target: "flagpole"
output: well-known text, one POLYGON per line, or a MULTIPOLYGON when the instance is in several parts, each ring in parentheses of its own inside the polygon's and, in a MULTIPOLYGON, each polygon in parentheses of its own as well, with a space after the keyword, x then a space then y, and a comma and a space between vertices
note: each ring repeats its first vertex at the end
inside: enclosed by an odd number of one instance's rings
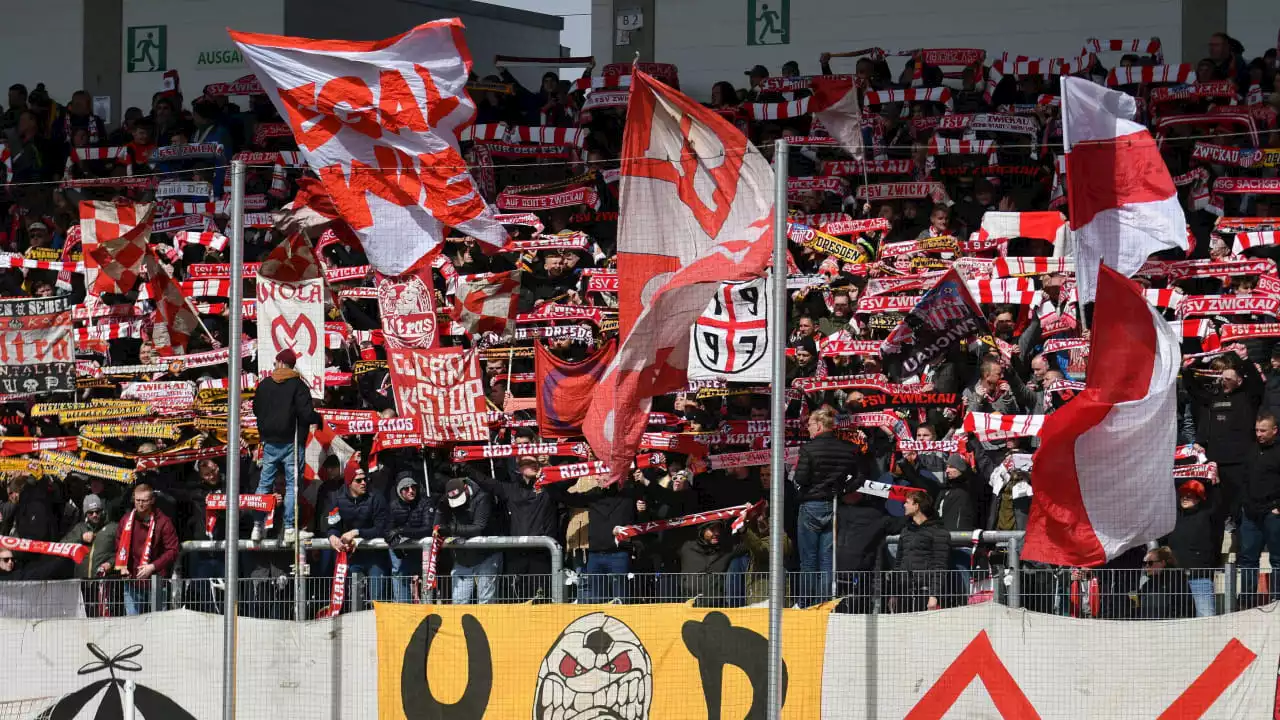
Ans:
POLYGON ((786 582, 783 559, 784 545, 784 521, 785 445, 787 298, 787 190, 789 146, 786 140, 776 140, 774 148, 774 212, 772 302, 769 312, 770 319, 772 372, 771 385, 770 463, 769 618, 768 657, 768 720, 780 720, 783 702, 782 677, 782 620, 786 582))
POLYGON ((224 630, 223 635, 223 720, 233 720, 236 716, 238 581, 239 577, 238 562, 241 424, 242 324, 244 232, 244 207, 246 168, 244 161, 236 160, 230 165, 232 190, 229 230, 231 250, 230 257, 229 357, 226 513, 224 630))

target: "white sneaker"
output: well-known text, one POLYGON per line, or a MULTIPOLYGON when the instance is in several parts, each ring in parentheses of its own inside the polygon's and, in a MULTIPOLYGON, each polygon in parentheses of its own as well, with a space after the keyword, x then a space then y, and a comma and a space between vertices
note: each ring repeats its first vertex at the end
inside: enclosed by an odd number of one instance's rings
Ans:
POLYGON ((309 540, 315 537, 315 533, 307 530, 302 530, 298 532, 300 540, 309 540))
POLYGON ((281 539, 282 543, 291 544, 296 541, 296 530, 293 528, 286 528, 283 533, 281 539))
POLYGON ((261 542, 263 534, 263 528, 261 523, 254 523, 251 532, 250 541, 256 543, 261 542))

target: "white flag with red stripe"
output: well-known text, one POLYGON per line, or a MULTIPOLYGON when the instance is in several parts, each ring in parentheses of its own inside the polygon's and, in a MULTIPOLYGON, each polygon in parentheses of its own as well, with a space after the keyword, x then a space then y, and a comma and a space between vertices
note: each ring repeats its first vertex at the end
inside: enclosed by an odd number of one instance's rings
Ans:
POLYGON ((690 330, 723 281, 744 280, 762 276, 771 258, 773 171, 760 153, 727 119, 639 71, 633 73, 622 152, 618 254, 620 349, 599 384, 583 429, 595 453, 612 468, 614 480, 627 475, 647 422, 651 397, 684 387, 689 363, 690 330))
POLYGON ((1098 276, 1097 306, 1107 310, 1096 314, 1090 348, 1090 366, 1124 371, 1088 373, 1085 391, 1045 419, 1032 473, 1035 491, 1022 559, 1068 566, 1098 566, 1128 550, 1164 536, 1174 530, 1177 506, 1172 478, 1176 443, 1176 380, 1182 358, 1178 338, 1133 282, 1104 265, 1098 276))
POLYGON ((1081 78, 1063 77, 1063 137, 1067 160, 1067 190, 1071 229, 1075 231, 1080 302, 1092 301, 1100 261, 1129 278, 1137 272, 1151 254, 1174 248, 1188 249, 1186 221, 1172 178, 1156 144, 1147 128, 1133 121, 1137 111, 1134 97, 1107 89, 1081 78))
POLYGON ((472 122, 476 108, 464 88, 473 63, 457 18, 426 23, 398 36, 378 41, 319 40, 238 32, 229 33, 291 130, 310 168, 315 171, 345 221, 356 231, 372 266, 385 275, 401 275, 444 240, 444 226, 455 227, 495 251, 505 244, 508 236, 482 198, 458 149, 458 131, 472 122))
POLYGON ((862 158, 863 152, 862 117, 860 102, 860 92, 856 87, 852 78, 840 79, 833 77, 815 77, 812 83, 813 94, 809 99, 810 103, 809 107, 817 121, 821 122, 831 136, 836 138, 844 151, 854 158, 862 158))
POLYGON ((323 481, 322 468, 329 457, 336 457, 342 476, 346 477, 348 468, 353 462, 355 451, 348 443, 326 424, 321 424, 318 429, 310 432, 307 439, 304 454, 303 488, 299 496, 313 509, 316 504, 319 486, 323 481))
POLYGON ((1066 217, 1057 211, 1013 212, 988 211, 983 214, 979 231, 974 235, 973 240, 1003 239, 1020 237, 1041 239, 1056 244, 1062 241, 1066 232, 1066 217))
POLYGON ((468 332, 475 336, 488 332, 506 335, 519 298, 518 293, 521 283, 521 271, 511 271, 487 275, 460 285, 457 295, 458 301, 455 307, 454 319, 468 332))

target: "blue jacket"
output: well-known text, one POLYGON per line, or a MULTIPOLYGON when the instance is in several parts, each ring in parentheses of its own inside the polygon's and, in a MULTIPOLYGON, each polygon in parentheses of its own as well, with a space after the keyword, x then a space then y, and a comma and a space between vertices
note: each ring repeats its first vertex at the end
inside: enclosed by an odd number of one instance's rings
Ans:
POLYGON ((348 490, 338 493, 334 506, 326 519, 328 536, 340 536, 350 530, 357 530, 359 538, 366 540, 374 538, 384 538, 389 530, 389 514, 387 505, 384 499, 375 493, 367 493, 357 498, 352 496, 348 490))

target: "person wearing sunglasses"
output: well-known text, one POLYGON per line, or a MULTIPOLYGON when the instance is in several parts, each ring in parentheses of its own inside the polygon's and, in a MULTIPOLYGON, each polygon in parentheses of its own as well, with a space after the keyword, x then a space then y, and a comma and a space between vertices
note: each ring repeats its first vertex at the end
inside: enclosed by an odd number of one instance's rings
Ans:
POLYGON ((366 596, 369 600, 383 601, 388 598, 389 555, 385 549, 361 551, 357 549, 360 542, 376 538, 385 538, 390 528, 388 504, 379 493, 369 492, 368 479, 364 470, 357 468, 351 475, 344 491, 339 492, 326 520, 329 543, 335 551, 348 553, 348 578, 358 574, 369 579, 369 590, 366 596))
POLYGON ((1195 612, 1185 571, 1177 567, 1177 562, 1172 550, 1166 545, 1146 552, 1143 562, 1143 582, 1137 594, 1137 606, 1135 616, 1139 619, 1172 619, 1193 617, 1195 612))
POLYGON ((9 580, 17 580, 19 577, 16 571, 17 567, 16 558, 13 552, 9 550, 0 550, 0 581, 9 580))
POLYGON ((94 494, 85 495, 82 505, 84 519, 72 527, 62 539, 63 543, 88 545, 90 549, 84 560, 76 566, 75 577, 90 578, 110 570, 116 545, 116 540, 118 525, 114 522, 107 522, 104 499, 94 494))

